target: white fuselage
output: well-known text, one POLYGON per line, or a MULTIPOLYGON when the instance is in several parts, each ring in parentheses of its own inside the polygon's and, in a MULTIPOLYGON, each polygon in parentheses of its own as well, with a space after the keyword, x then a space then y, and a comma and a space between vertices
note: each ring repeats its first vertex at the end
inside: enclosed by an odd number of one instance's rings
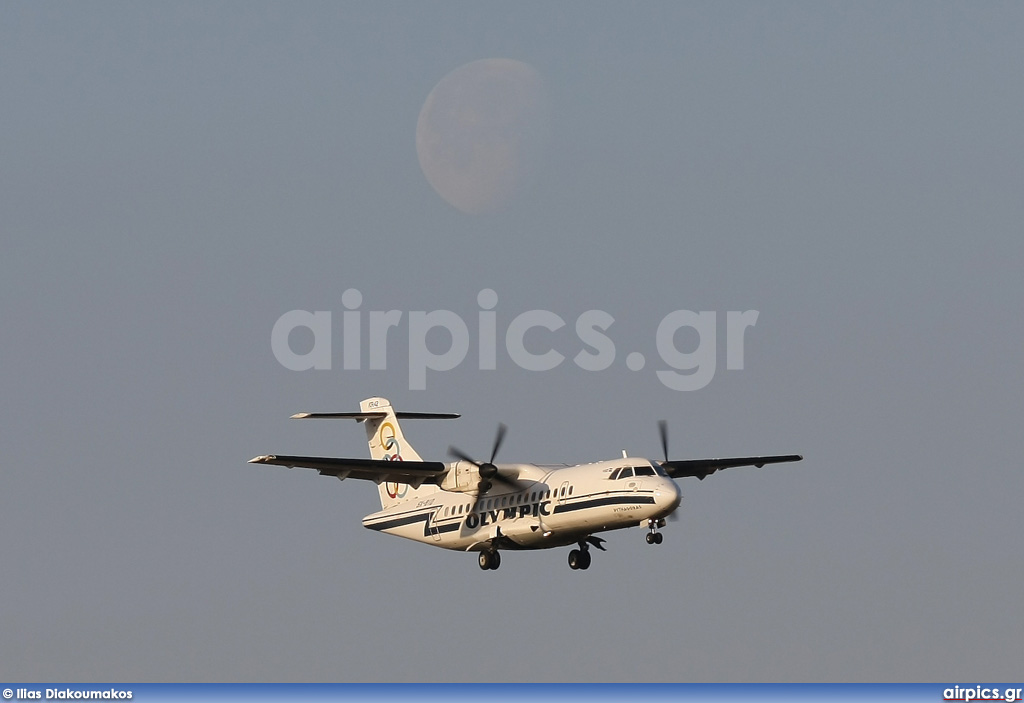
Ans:
POLYGON ((459 491, 443 490, 415 497, 365 517, 362 522, 366 528, 449 549, 467 551, 486 549, 490 540, 500 540, 506 549, 540 549, 571 544, 597 532, 641 525, 665 517, 680 504, 680 492, 676 483, 648 460, 634 457, 562 468, 555 468, 530 464, 501 464, 500 469, 517 474, 516 488, 499 483, 478 499, 474 490, 459 491), (623 467, 635 467, 633 476, 617 478, 623 467))

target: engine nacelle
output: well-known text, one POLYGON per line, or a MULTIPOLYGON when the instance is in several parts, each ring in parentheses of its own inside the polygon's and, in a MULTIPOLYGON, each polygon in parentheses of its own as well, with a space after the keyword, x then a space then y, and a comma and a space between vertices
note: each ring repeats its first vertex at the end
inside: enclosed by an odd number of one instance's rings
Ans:
POLYGON ((463 461, 458 461, 451 465, 440 486, 444 491, 450 491, 468 493, 472 493, 476 491, 480 478, 478 467, 469 462, 463 461))

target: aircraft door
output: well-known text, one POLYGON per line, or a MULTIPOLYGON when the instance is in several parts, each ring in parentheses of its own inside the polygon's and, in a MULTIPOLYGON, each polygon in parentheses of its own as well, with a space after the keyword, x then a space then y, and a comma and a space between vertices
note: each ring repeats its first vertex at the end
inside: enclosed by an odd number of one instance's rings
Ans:
POLYGON ((441 510, 440 508, 430 515, 430 532, 435 542, 441 541, 441 536, 437 524, 437 520, 441 514, 441 510))
POLYGON ((558 499, 557 501, 559 505, 566 503, 566 498, 568 494, 569 482, 565 481, 561 486, 558 491, 558 499))

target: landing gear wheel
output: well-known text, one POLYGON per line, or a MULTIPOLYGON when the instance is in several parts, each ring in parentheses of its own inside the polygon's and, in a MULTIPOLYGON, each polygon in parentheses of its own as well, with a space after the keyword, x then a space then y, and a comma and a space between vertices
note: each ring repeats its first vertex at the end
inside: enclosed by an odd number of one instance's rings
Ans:
POLYGON ((585 570, 589 568, 591 564, 591 556, 588 549, 585 548, 581 549, 573 549, 569 554, 568 559, 568 563, 571 569, 576 570, 585 570))
POLYGON ((653 534, 654 544, 661 544, 663 540, 663 534, 659 532, 660 533, 655 533, 653 534))
POLYGON ((496 551, 480 551, 478 558, 479 567, 483 570, 495 570, 499 568, 500 564, 500 554, 496 551))
POLYGON ((580 550, 574 549, 570 551, 568 558, 568 563, 571 569, 576 570, 581 568, 581 561, 583 553, 580 550))
POLYGON ((591 556, 588 550, 582 550, 580 554, 578 565, 579 570, 585 570, 589 568, 591 564, 591 556))
POLYGON ((648 533, 646 536, 646 542, 649 544, 653 544, 655 543, 655 539, 656 533, 648 533))

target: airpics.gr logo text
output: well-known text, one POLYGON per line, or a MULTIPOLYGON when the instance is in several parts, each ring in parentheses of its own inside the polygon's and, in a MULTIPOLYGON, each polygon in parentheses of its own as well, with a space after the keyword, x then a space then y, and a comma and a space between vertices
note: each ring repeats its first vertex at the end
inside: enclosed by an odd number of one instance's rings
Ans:
MULTIPOLYGON (((475 336, 477 369, 484 371, 498 369, 498 341, 503 337, 507 358, 520 369, 537 372, 553 370, 566 362, 566 356, 550 346, 538 352, 537 332, 533 333, 529 350, 526 339, 532 329, 560 334, 555 342, 562 342, 567 324, 563 317, 551 311, 535 309, 517 314, 499 336, 497 321, 497 293, 489 288, 480 291, 477 298, 479 309, 473 330, 461 316, 450 310, 416 311, 362 311, 363 295, 356 289, 347 289, 342 296, 342 370, 387 370, 389 333, 404 330, 408 345, 409 390, 426 390, 427 372, 445 372, 459 367, 470 356, 471 340, 475 336), (447 332, 448 348, 439 353, 431 349, 427 339, 443 338, 447 332)), ((743 370, 745 332, 758 321, 758 310, 728 312, 673 310, 662 317, 654 333, 657 354, 664 367, 655 371, 663 386, 678 391, 696 391, 708 385, 716 374, 719 328, 724 324, 726 370, 743 370), (677 332, 691 329, 699 339, 694 349, 682 352, 676 345, 677 332)), ((280 316, 271 331, 271 349, 278 362, 290 371, 332 370, 334 355, 332 312, 292 310, 280 316), (293 350, 290 337, 297 329, 312 332, 312 348, 301 353, 293 350)), ((616 319, 603 310, 586 310, 575 318, 572 362, 582 370, 593 372, 610 369, 618 356, 615 342, 609 332, 616 319)), ((642 352, 634 351, 625 356, 625 366, 632 371, 641 371, 647 363, 642 352)))

